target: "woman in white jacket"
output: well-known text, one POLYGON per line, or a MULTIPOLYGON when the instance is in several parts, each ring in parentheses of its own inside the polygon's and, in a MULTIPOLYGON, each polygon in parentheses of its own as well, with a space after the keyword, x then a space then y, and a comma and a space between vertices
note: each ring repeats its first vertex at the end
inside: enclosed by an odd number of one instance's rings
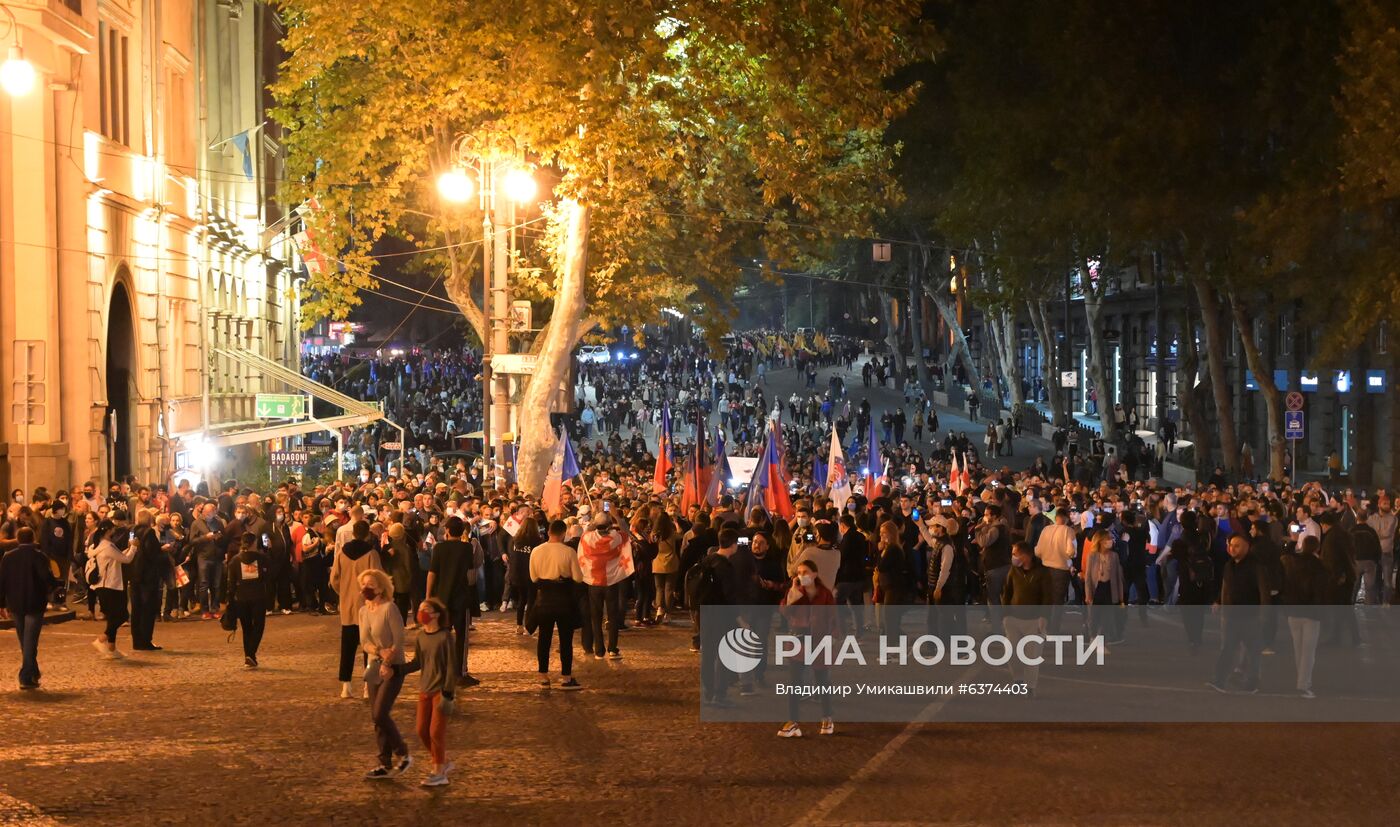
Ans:
POLYGON ((104 633, 91 643, 102 656, 112 659, 124 657, 116 648, 116 635, 118 628, 129 619, 122 566, 133 562, 138 546, 129 542, 130 537, 125 527, 117 525, 110 520, 104 520, 98 526, 90 540, 90 566, 96 569, 97 579, 93 587, 106 623, 104 633))

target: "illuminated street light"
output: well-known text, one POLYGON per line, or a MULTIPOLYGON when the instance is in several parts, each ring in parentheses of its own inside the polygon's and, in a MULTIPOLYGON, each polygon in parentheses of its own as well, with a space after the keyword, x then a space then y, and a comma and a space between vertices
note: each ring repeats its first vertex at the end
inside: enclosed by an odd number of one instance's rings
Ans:
POLYGON ((508 198, 518 204, 525 204, 531 202, 536 196, 538 189, 537 183, 529 171, 518 167, 510 169, 505 175, 502 184, 505 193, 508 198))
POLYGON ((0 6, 8 18, 9 34, 13 36, 13 42, 9 48, 7 59, 0 66, 0 85, 11 97, 20 97, 28 95, 33 89, 36 83, 37 74, 35 68, 25 57, 19 41, 19 25, 14 13, 6 6, 0 6))
POLYGON ((458 204, 465 203, 472 197, 474 186, 472 179, 461 168, 455 168, 441 174, 437 180, 437 187, 440 195, 449 202, 458 204))
POLYGON ((34 88, 36 80, 36 72, 32 64, 23 55, 23 51, 19 45, 10 46, 8 59, 0 66, 0 84, 8 94, 14 97, 20 97, 28 95, 34 88))

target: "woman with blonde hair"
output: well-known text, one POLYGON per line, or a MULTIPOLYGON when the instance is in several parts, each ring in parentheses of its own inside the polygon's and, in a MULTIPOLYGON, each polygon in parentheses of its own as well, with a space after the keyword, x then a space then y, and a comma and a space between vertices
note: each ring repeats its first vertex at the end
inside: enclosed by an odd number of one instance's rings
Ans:
POLYGON ((360 648, 369 658, 364 677, 369 691, 371 711, 379 752, 379 765, 368 772, 366 778, 375 780, 403 774, 413 765, 407 745, 392 718, 392 707, 402 687, 406 672, 404 652, 404 620, 394 601, 394 586, 390 575, 379 569, 368 569, 360 574, 358 581, 364 602, 359 611, 360 648))

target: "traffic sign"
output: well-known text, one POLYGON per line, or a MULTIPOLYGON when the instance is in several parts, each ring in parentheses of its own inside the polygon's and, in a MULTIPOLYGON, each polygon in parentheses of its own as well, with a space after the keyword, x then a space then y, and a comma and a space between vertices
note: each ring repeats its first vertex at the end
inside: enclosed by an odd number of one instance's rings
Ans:
POLYGON ((309 452, 305 450, 286 450, 269 452, 269 465, 276 467, 294 466, 299 467, 307 465, 309 461, 309 452))
POLYGON ((1284 418, 1284 435, 1285 439, 1294 440, 1303 439, 1305 432, 1305 417, 1302 411, 1295 410, 1285 411, 1284 418))
POLYGON ((255 401, 255 416, 259 419, 288 419, 301 418, 306 415, 305 397, 297 394, 281 394, 257 393, 255 401))
POLYGON ((1287 410, 1293 412, 1302 411, 1305 405, 1305 399, 1302 393, 1298 391, 1289 391, 1285 398, 1285 406, 1287 410))

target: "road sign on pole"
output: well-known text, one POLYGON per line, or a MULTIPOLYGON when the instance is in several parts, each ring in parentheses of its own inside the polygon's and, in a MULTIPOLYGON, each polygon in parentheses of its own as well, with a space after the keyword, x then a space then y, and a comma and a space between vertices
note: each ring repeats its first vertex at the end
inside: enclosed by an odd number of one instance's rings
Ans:
POLYGON ((1305 434, 1305 417, 1303 411, 1297 411, 1291 410, 1284 413, 1284 435, 1286 439, 1293 440, 1303 439, 1305 434))
POLYGON ((1289 391, 1285 398, 1285 406, 1288 411, 1293 412, 1302 411, 1305 405, 1305 399, 1302 393, 1297 391, 1289 391))
POLYGON ((297 394, 281 394, 257 393, 255 401, 255 416, 259 419, 290 419, 301 418, 306 415, 305 397, 297 394))

